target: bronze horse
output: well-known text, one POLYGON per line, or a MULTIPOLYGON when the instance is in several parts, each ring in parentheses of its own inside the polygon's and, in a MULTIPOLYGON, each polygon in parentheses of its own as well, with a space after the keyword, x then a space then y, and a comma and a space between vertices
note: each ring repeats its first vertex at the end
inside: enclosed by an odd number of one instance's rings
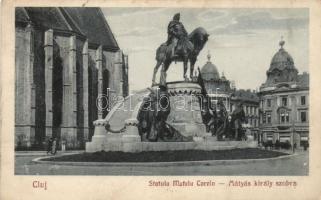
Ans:
MULTIPOLYGON (((199 27, 189 34, 187 43, 188 42, 193 45, 182 45, 182 48, 177 48, 177 51, 175 53, 178 57, 172 57, 172 48, 164 43, 157 49, 156 53, 156 57, 157 63, 154 69, 153 77, 152 82, 154 86, 155 82, 155 77, 159 68, 163 63, 161 74, 160 83, 164 85, 166 82, 166 73, 170 65, 174 61, 183 61, 184 71, 183 77, 186 81, 187 77, 186 74, 189 60, 190 64, 190 79, 193 75, 194 67, 195 63, 200 52, 202 50, 208 39, 209 35, 203 27, 199 27)), ((178 46, 180 43, 184 43, 184 41, 178 41, 178 46)), ((185 40, 183 38, 179 40, 185 40)))

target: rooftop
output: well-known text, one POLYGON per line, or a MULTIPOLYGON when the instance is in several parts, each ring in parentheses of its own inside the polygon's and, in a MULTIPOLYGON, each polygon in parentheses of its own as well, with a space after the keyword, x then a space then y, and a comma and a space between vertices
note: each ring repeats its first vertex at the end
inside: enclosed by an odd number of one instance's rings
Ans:
POLYGON ((45 29, 51 29, 61 31, 73 32, 83 36, 87 38, 90 44, 98 45, 102 45, 106 48, 113 51, 120 50, 116 40, 113 35, 104 15, 100 9, 101 8, 90 7, 92 8, 82 8, 66 7, 62 8, 52 7, 16 7, 16 22, 24 22, 31 23, 36 26, 45 29))

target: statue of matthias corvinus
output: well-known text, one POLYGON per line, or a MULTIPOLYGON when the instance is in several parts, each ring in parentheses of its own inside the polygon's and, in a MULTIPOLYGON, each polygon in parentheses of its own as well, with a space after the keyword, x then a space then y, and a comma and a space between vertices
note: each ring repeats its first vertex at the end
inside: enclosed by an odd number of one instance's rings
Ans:
POLYGON ((160 84, 165 86, 166 82, 166 73, 171 63, 175 61, 183 62, 184 70, 183 79, 188 80, 186 74, 189 61, 190 65, 190 78, 192 78, 194 70, 194 66, 198 56, 201 50, 202 50, 208 39, 209 35, 204 28, 201 27, 197 28, 189 34, 187 32, 184 26, 180 21, 180 13, 176 13, 170 22, 167 29, 168 37, 166 42, 160 45, 156 52, 156 59, 157 63, 154 69, 153 77, 152 82, 154 86, 156 84, 155 79, 156 74, 160 66, 162 65, 160 84))

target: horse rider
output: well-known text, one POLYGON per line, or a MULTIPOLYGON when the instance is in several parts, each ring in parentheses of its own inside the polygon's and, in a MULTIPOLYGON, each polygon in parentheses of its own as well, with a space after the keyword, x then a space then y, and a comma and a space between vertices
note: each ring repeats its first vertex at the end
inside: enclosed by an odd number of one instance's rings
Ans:
POLYGON ((176 57, 175 53, 177 49, 179 41, 183 38, 187 38, 188 36, 188 34, 184 26, 180 21, 180 13, 178 13, 174 15, 173 20, 169 23, 167 31, 168 35, 168 38, 166 44, 167 46, 172 45, 172 57, 176 57))

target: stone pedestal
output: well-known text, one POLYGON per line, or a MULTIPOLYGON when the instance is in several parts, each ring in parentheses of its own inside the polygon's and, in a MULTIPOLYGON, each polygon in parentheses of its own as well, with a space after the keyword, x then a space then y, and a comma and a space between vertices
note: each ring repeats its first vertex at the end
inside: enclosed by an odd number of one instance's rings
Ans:
POLYGON ((123 151, 126 152, 138 152, 142 151, 141 137, 140 137, 137 125, 138 125, 138 120, 134 118, 130 118, 132 119, 127 119, 125 123, 126 125, 126 130, 124 134, 122 135, 123 151))
POLYGON ((171 111, 168 117, 167 122, 180 132, 183 136, 201 137, 205 137, 209 134, 206 133, 206 128, 202 121, 201 111, 199 98, 201 97, 201 87, 197 83, 187 82, 173 82, 167 84, 170 97, 170 101, 171 111))
POLYGON ((176 129, 183 135, 193 137, 193 141, 185 142, 143 142, 139 133, 137 117, 142 104, 142 99, 136 105, 134 110, 131 114, 126 116, 128 119, 120 118, 111 111, 105 119, 99 119, 94 122, 95 128, 95 132, 91 142, 86 142, 86 152, 105 151, 139 152, 144 151, 149 151, 190 150, 194 149, 205 150, 220 150, 225 149, 257 147, 257 141, 216 141, 216 137, 209 136, 202 121, 199 97, 201 93, 201 88, 198 84, 189 82, 176 82, 174 83, 168 83, 169 96, 170 100, 171 111, 168 117, 167 123, 171 124, 176 129), (119 132, 115 133, 109 132, 105 129, 106 125, 116 119, 120 121, 125 121, 125 132, 119 132))
POLYGON ((107 136, 105 126, 107 125, 107 121, 103 119, 99 119, 95 121, 94 122, 95 129, 94 132, 94 136, 92 137, 92 141, 86 143, 86 151, 89 152, 100 151, 105 149, 106 138, 107 136))
POLYGON ((94 137, 93 135, 92 140, 98 140, 96 139, 100 140, 101 138, 105 139, 106 137, 106 131, 105 127, 107 124, 107 122, 103 119, 99 119, 94 122, 95 129, 94 133, 94 137))
POLYGON ((122 137, 122 141, 125 142, 139 142, 141 141, 141 137, 140 137, 137 125, 138 125, 138 120, 133 118, 131 119, 127 119, 125 123, 126 125, 126 130, 122 137))

